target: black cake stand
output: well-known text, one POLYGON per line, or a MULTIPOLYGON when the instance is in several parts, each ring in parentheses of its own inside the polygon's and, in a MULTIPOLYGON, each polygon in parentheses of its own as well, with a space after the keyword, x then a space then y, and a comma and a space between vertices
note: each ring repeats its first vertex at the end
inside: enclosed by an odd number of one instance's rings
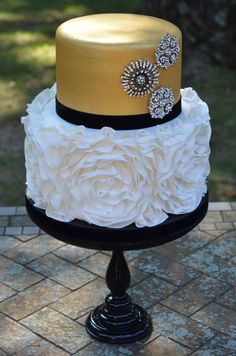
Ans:
POLYGON ((33 221, 43 230, 52 236, 66 243, 90 249, 113 251, 112 256, 106 274, 106 282, 108 287, 111 292, 105 299, 105 303, 95 308, 90 314, 86 322, 86 329, 90 336, 100 341, 120 344, 133 342, 150 336, 152 329, 152 323, 149 315, 143 308, 132 302, 130 297, 126 292, 130 284, 130 272, 126 261, 123 252, 129 250, 133 250, 144 249, 164 244, 176 239, 191 231, 206 215, 208 207, 208 195, 206 194, 197 208, 191 213, 179 215, 170 215, 168 219, 160 225, 153 227, 138 228, 133 224, 121 229, 115 229, 99 227, 79 220, 74 220, 70 223, 66 223, 55 220, 46 216, 45 211, 34 206, 33 201, 26 197, 26 206, 28 214, 33 221))

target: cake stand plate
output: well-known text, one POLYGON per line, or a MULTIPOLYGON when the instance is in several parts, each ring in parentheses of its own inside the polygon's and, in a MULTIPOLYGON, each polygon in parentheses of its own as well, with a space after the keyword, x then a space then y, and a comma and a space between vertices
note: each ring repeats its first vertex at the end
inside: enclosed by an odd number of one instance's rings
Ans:
POLYGON ((130 272, 123 251, 132 250, 144 249, 164 244, 176 239, 191 231, 206 215, 208 207, 208 193, 202 199, 198 207, 192 213, 177 215, 169 215, 169 218, 161 224, 154 227, 137 228, 134 224, 128 226, 120 229, 116 229, 101 227, 81 221, 76 219, 68 223, 58 221, 48 217, 43 210, 34 206, 34 202, 26 197, 26 208, 29 216, 40 228, 52 236, 66 243, 81 247, 98 250, 107 250, 112 251, 112 256, 106 274, 106 282, 111 293, 105 298, 105 302, 92 311, 86 321, 86 329, 90 336, 100 341, 120 344, 133 342, 150 336, 152 329, 152 323, 149 315, 143 308, 134 303, 126 292, 130 284, 130 272))

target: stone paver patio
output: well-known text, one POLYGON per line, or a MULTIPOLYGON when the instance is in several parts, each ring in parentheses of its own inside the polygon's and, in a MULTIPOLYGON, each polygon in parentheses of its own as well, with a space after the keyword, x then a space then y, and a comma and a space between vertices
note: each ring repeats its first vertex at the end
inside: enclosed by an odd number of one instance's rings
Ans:
POLYGON ((128 345, 109 345, 93 341, 85 332, 84 323, 90 310, 103 301, 108 292, 104 278, 109 259, 109 252, 88 250, 64 244, 41 231, 28 218, 24 207, 0 207, 0 355, 32 356, 37 355, 55 356, 59 355, 96 356, 137 355, 160 356, 177 355, 211 356, 236 355, 236 203, 210 203, 208 215, 201 224, 190 233, 175 241, 165 245, 143 251, 131 251, 126 253, 132 276, 132 282, 129 292, 134 301, 147 308, 152 317, 154 329, 150 339, 128 345))

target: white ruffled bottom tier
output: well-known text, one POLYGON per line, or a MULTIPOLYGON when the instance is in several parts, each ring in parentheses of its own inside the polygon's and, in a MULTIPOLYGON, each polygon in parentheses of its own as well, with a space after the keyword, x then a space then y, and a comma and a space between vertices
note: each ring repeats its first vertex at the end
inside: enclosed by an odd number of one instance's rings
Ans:
POLYGON ((209 173, 209 143, 211 132, 208 108, 193 89, 189 88, 181 90, 182 102, 182 113, 172 121, 154 127, 136 130, 116 131, 108 127, 100 129, 90 129, 83 126, 76 126, 65 121, 58 116, 55 111, 55 99, 56 89, 54 85, 51 89, 47 89, 40 93, 28 107, 27 111, 28 115, 21 119, 26 131, 25 149, 27 180, 27 195, 34 200, 36 206, 46 210, 46 215, 60 221, 68 222, 76 218, 100 226, 115 228, 121 228, 135 222, 136 227, 153 226, 161 223, 168 218, 168 213, 175 214, 181 214, 193 211, 199 204, 206 191, 206 179, 209 173))

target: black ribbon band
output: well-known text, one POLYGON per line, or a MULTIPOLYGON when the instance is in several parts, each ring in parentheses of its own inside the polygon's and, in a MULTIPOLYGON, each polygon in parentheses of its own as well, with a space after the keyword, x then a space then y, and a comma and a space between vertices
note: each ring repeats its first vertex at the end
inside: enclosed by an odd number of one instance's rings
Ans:
POLYGON ((100 129, 105 126, 111 127, 116 130, 125 130, 140 129, 148 127, 154 126, 165 123, 172 120, 178 116, 181 112, 181 99, 173 106, 172 111, 161 119, 155 119, 151 117, 149 113, 146 114, 121 116, 100 115, 82 112, 75 110, 65 106, 59 102, 56 97, 56 111, 59 116, 66 121, 76 125, 83 125, 90 128, 100 129))

